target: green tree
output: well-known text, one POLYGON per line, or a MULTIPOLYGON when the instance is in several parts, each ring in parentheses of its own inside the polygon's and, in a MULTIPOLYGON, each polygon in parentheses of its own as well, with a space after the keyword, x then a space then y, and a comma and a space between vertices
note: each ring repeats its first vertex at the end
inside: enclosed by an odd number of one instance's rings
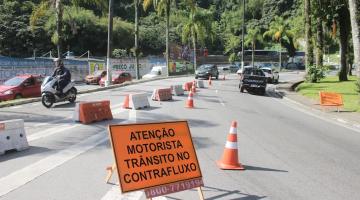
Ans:
POLYGON ((231 35, 233 34, 228 34, 226 38, 225 49, 225 54, 229 54, 229 62, 234 63, 232 62, 239 61, 240 58, 238 57, 237 53, 236 53, 239 48, 241 44, 241 40, 239 36, 231 35))
POLYGON ((311 18, 311 0, 305 0, 304 9, 305 27, 305 34, 306 52, 306 68, 313 65, 313 49, 312 38, 312 34, 311 25, 312 27, 311 18))
POLYGON ((160 15, 164 13, 165 11, 166 27, 166 63, 167 69, 169 66, 169 59, 170 55, 169 42, 169 31, 170 27, 169 24, 170 12, 170 8, 171 0, 144 0, 143 2, 143 6, 144 10, 146 10, 152 5, 154 6, 156 10, 160 15))
MULTIPOLYGON (((200 8, 195 6, 190 6, 190 12, 189 17, 182 25, 182 42, 186 44, 189 41, 190 37, 193 45, 194 53, 194 67, 195 71, 197 68, 197 56, 196 52, 197 46, 197 41, 201 42, 199 43, 204 43, 206 37, 205 33, 211 33, 211 23, 209 23, 210 20, 212 15, 210 11, 203 9, 200 8)), ((191 5, 191 1, 189 4, 191 5)))
POLYGON ((355 0, 349 0, 349 6, 352 31, 352 36, 354 52, 353 54, 354 56, 354 63, 357 67, 357 75, 360 79, 360 43, 359 22, 356 20, 358 15, 359 17, 360 15, 360 13, 358 9, 360 6, 360 2, 355 0))
POLYGON ((252 67, 254 67, 254 55, 256 47, 256 43, 258 42, 262 42, 263 38, 259 28, 254 28, 249 30, 245 37, 245 43, 244 41, 245 46, 249 46, 250 44, 252 51, 252 67))
MULTIPOLYGON (((270 24, 269 30, 264 33, 263 36, 265 38, 272 38, 272 40, 280 44, 280 47, 285 47, 287 50, 289 56, 291 57, 295 56, 296 49, 295 48, 293 39, 294 35, 290 29, 291 29, 288 23, 281 17, 275 17, 274 22, 273 20, 270 24)), ((281 62, 281 49, 280 51, 280 62, 281 62)), ((280 64, 280 69, 281 67, 281 63, 278 63, 280 64)))

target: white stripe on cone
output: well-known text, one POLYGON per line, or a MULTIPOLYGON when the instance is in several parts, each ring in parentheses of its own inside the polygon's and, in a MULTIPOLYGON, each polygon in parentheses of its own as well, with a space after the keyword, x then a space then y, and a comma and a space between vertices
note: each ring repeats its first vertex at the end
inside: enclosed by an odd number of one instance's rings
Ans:
POLYGON ((237 144, 237 142, 231 142, 227 141, 225 147, 225 148, 232 149, 238 149, 237 144))
POLYGON ((230 129, 229 133, 232 134, 237 134, 237 128, 235 127, 230 127, 230 129))

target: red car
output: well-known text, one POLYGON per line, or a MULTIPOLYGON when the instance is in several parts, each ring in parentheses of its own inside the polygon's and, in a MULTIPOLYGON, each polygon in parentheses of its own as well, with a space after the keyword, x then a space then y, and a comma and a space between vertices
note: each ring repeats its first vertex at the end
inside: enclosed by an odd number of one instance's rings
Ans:
POLYGON ((41 96, 41 86, 43 78, 42 76, 38 75, 19 75, 17 76, 12 78, 6 81, 1 85, 0 86, 0 101, 10 100, 25 97, 37 97, 41 96))
POLYGON ((91 75, 87 75, 85 78, 85 83, 88 84, 99 84, 100 79, 104 77, 106 77, 106 71, 104 70, 100 70, 96 71, 92 74, 91 75))
MULTIPOLYGON (((120 84, 126 81, 132 81, 132 78, 130 73, 121 71, 113 71, 112 74, 112 84, 120 84)), ((99 82, 99 85, 102 86, 106 85, 105 84, 105 82, 107 78, 106 75, 104 78, 103 76, 99 82)))

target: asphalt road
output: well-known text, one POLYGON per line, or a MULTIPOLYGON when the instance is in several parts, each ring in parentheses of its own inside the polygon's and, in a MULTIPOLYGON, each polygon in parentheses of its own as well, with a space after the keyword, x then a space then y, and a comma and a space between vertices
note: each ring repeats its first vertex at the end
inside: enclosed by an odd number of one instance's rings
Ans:
MULTIPOLYGON (((312 114, 307 110, 293 103, 280 98, 274 92, 274 85, 268 85, 266 96, 259 96, 246 93, 240 93, 237 87, 238 81, 236 75, 229 75, 226 80, 213 80, 213 86, 199 91, 194 98, 195 109, 184 109, 186 96, 174 96, 174 101, 164 102, 156 102, 150 100, 152 90, 193 80, 189 77, 163 80, 138 84, 105 91, 80 95, 78 101, 110 99, 114 120, 85 125, 73 122, 72 117, 75 104, 58 104, 53 108, 45 109, 40 102, 0 109, 0 120, 21 118, 25 120, 26 132, 31 148, 21 152, 10 152, 0 157, 0 200, 8 200, 50 199, 54 200, 103 199, 146 199, 142 192, 135 192, 121 196, 116 175, 111 180, 112 184, 105 184, 106 168, 114 162, 107 131, 107 125, 134 122, 148 122, 184 119, 188 121, 205 183, 204 194, 206 199, 244 199, 248 200, 271 199, 360 199, 360 167, 360 145, 360 130, 335 123, 312 114), (246 167, 245 171, 220 170, 215 163, 221 157, 232 120, 238 121, 238 141, 240 162, 246 167), (125 93, 144 92, 148 94, 151 108, 143 110, 123 110, 121 107, 125 93)), ((196 189, 167 195, 159 199, 198 199, 196 189)))

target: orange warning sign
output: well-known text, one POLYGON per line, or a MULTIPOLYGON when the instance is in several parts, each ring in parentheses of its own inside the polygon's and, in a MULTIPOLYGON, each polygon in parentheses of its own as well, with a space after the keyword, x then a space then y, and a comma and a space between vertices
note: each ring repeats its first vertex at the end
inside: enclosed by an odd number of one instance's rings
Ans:
POLYGON ((201 178, 202 176, 190 133, 187 121, 176 121, 172 122, 151 123, 141 124, 110 125, 109 130, 119 177, 121 190, 123 193, 176 182, 197 178, 201 178))

